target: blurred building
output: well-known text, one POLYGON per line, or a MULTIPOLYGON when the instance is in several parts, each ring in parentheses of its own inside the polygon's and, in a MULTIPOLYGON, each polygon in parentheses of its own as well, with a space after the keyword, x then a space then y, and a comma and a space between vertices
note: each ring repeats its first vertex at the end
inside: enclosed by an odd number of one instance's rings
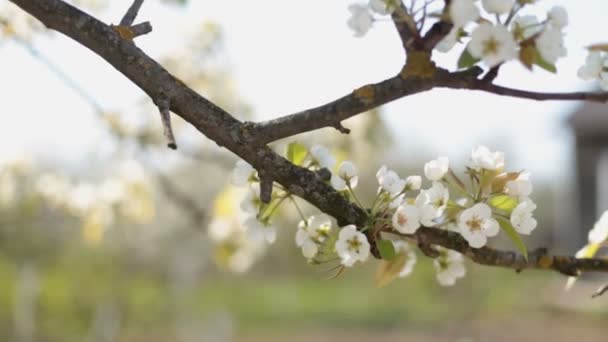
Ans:
POLYGON ((569 118, 568 122, 572 129, 575 137, 575 169, 576 173, 575 192, 571 199, 571 207, 575 213, 570 221, 576 226, 569 228, 571 238, 566 245, 575 244, 581 247, 586 241, 588 232, 604 210, 608 209, 608 108, 605 104, 588 102, 580 106, 569 118))

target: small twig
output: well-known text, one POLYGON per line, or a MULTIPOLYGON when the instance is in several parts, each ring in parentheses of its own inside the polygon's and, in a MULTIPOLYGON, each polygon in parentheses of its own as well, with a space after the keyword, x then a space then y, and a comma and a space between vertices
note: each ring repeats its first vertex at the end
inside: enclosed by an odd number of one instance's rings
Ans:
POLYGON ((597 290, 592 296, 592 298, 600 297, 601 296, 608 291, 608 283, 597 290))
POLYGON ((491 68, 483 77, 482 80, 484 82, 490 83, 494 81, 498 75, 499 71, 500 68, 502 64, 500 64, 496 66, 491 68))
POLYGON ((171 124, 170 111, 170 100, 164 98, 156 101, 156 105, 157 105, 161 115, 161 119, 163 127, 163 133, 168 142, 167 141, 167 146, 172 149, 177 149, 177 145, 174 136, 171 124))
POLYGON ((333 127, 341 133, 344 134, 349 134, 351 130, 345 127, 340 123, 342 122, 337 122, 333 127))
POLYGON ((271 202, 273 185, 273 181, 271 177, 266 173, 262 171, 259 171, 260 179, 260 198, 262 202, 267 204, 271 202))
POLYGON ((131 26, 130 28, 133 34, 133 38, 150 33, 152 30, 152 25, 147 21, 131 26))
POLYGON ((120 25, 125 26, 131 26, 136 18, 144 0, 134 0, 132 5, 129 8, 123 17, 120 22, 120 25))

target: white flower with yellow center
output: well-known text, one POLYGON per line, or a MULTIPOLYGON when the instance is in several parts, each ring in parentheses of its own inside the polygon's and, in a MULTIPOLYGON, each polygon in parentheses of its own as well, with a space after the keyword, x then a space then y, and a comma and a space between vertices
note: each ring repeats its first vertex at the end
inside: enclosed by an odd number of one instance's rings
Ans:
POLYGON ((437 246, 436 250, 441 254, 432 261, 436 270, 436 277, 440 285, 445 286, 453 286, 457 279, 464 277, 466 273, 466 268, 465 270, 462 254, 452 250, 437 246))
POLYGON ((352 267, 357 262, 363 262, 368 259, 370 252, 370 245, 365 235, 357 230, 355 225, 349 225, 341 228, 335 248, 343 266, 352 267))
POLYGON ((499 231, 499 224, 492 216, 492 212, 490 207, 483 203, 478 203, 470 208, 463 210, 460 214, 458 221, 458 225, 460 230, 460 234, 465 238, 471 247, 475 248, 479 248, 485 245, 488 237, 492 237, 497 235, 499 231))
POLYGON ((503 25, 493 25, 485 21, 475 29, 471 35, 471 39, 467 47, 470 54, 474 57, 482 60, 487 66, 492 67, 517 57, 517 45, 511 32, 503 25))

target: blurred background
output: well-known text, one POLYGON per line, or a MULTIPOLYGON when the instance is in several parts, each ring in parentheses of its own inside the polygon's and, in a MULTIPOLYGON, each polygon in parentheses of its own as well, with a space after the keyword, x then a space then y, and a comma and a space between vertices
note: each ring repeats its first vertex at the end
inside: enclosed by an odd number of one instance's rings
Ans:
MULTIPOLYGON (((374 286, 375 261, 332 279, 331 265, 309 266, 293 242, 298 217, 292 209, 280 211, 278 242, 267 248, 240 240, 240 191, 229 184, 229 174, 237 159, 174 116, 173 121, 179 150, 167 150, 156 108, 140 90, 96 55, 57 33, 45 31, 42 26, 8 1, 0 1, 0 95, 2 114, 0 129, 0 341, 269 341, 296 340, 472 341, 605 340, 608 298, 590 299, 590 294, 608 277, 586 276, 570 292, 564 292, 565 277, 547 272, 516 272, 467 264, 467 276, 450 289, 438 286, 430 260, 421 257, 412 275, 379 289, 374 286)), ((573 253, 585 243, 587 231, 608 205, 605 107, 579 103, 535 102, 462 91, 435 90, 409 97, 344 122, 353 132, 346 136, 327 128, 273 144, 281 152, 289 141, 326 144, 340 160, 351 159, 361 168, 360 195, 363 201, 372 199, 376 189, 375 171, 384 163, 403 176, 422 173, 423 163, 440 155, 448 156, 456 170, 462 172, 472 148, 480 143, 506 152, 506 169, 531 171, 539 224, 527 247, 546 246, 557 253, 573 253)), ((278 117, 331 101, 365 84, 393 76, 405 61, 398 38, 390 21, 377 21, 367 37, 355 39, 346 26, 350 1, 309 0, 305 1, 147 0, 136 22, 150 20, 155 30, 135 43, 187 84, 243 121, 278 117)), ((541 92, 591 89, 576 78, 576 69, 585 62, 585 45, 606 41, 606 1, 590 0, 580 3, 543 0, 536 7, 539 14, 558 3, 568 9, 571 23, 566 38, 568 57, 558 62, 558 75, 537 70, 531 73, 514 61, 502 68, 497 83, 541 92)), ((131 2, 106 0, 70 1, 106 23, 117 23, 131 2)), ((454 70, 457 54, 437 54, 439 65, 454 70)), ((493 245, 511 249, 507 240, 494 238, 493 245)), ((300 200, 305 213, 316 212, 300 200)))

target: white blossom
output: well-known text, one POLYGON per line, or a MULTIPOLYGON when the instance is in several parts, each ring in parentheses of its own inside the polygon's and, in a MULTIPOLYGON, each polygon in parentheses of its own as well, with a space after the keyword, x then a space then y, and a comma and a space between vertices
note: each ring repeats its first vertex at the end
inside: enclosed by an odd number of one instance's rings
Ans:
POLYGON ((276 228, 268 222, 261 222, 255 217, 250 217, 245 220, 244 224, 247 229, 248 236, 254 241, 265 241, 268 243, 274 243, 276 239, 276 228))
POLYGON ((491 152, 487 147, 480 145, 473 150, 471 154, 471 167, 476 170, 484 169, 493 171, 500 170, 504 169, 504 153, 500 151, 491 152))
POLYGON ((356 167, 351 161, 345 161, 340 164, 337 174, 332 175, 331 182, 332 185, 335 189, 340 191, 348 189, 349 185, 351 189, 356 187, 358 183, 358 171, 356 167))
POLYGON ((310 149, 310 153, 313 159, 313 161, 323 168, 326 168, 331 171, 336 162, 335 158, 329 151, 326 147, 319 145, 313 145, 310 149))
POLYGON ((376 172, 376 177, 380 186, 380 188, 389 193, 391 197, 393 197, 400 193, 406 186, 406 181, 400 178, 398 174, 394 171, 389 169, 384 165, 376 172))
POLYGON ((457 279, 464 277, 466 273, 466 268, 465 270, 462 254, 455 251, 446 249, 442 247, 436 247, 440 254, 438 258, 434 259, 433 263, 436 270, 436 277, 440 285, 445 286, 453 286, 457 279))
POLYGON ((514 39, 512 33, 504 26, 500 24, 494 26, 488 22, 484 22, 477 27, 471 34, 471 39, 467 47, 468 51, 473 57, 481 59, 488 67, 493 67, 501 63, 512 59, 517 56, 517 44, 514 39))
POLYGON ((432 188, 421 190, 416 198, 415 203, 419 211, 419 220, 422 225, 430 227, 437 225, 434 220, 442 215, 447 205, 449 198, 449 191, 444 185, 439 182, 433 182, 432 188))
POLYGON ((369 10, 368 6, 363 5, 359 4, 353 4, 348 7, 348 9, 351 13, 351 17, 348 19, 347 24, 350 29, 354 31, 356 37, 361 37, 367 33, 371 27, 373 23, 373 19, 372 15, 369 10))
POLYGON ((421 185, 421 180, 422 182, 421 176, 417 175, 411 175, 413 176, 408 176, 405 181, 406 185, 405 184, 405 189, 408 191, 416 191, 420 189, 421 185))
POLYGON ((452 0, 449 10, 449 14, 452 21, 455 27, 463 27, 468 23, 477 20, 479 17, 479 8, 475 5, 474 0, 452 0))
POLYGON ((397 241, 392 241, 395 252, 398 254, 404 253, 406 257, 405 263, 398 276, 399 278, 403 278, 407 276, 412 273, 414 267, 417 261, 417 257, 416 254, 408 243, 400 240, 395 240, 397 241))
POLYGON ((243 160, 238 160, 233 171, 231 179, 231 183, 235 186, 242 187, 246 186, 255 176, 256 172, 254 168, 249 164, 243 160))
POLYGON ((605 58, 600 51, 590 51, 587 56, 585 64, 578 69, 578 77, 584 80, 590 80, 594 79, 599 78, 604 66, 605 58))
POLYGON ((510 221, 513 226, 518 233, 528 235, 537 227, 537 222, 533 216, 533 212, 536 208, 536 204, 530 199, 525 199, 518 204, 512 212, 510 217, 510 221))
POLYGON ((388 15, 395 11, 395 7, 393 4, 389 3, 389 0, 370 0, 369 2, 369 6, 371 10, 381 15, 388 15))
POLYGON ((429 161, 424 166, 424 171, 425 175, 429 180, 433 181, 437 181, 443 178, 448 171, 449 167, 449 159, 446 157, 439 157, 438 159, 429 161))
POLYGON ((362 262, 366 261, 370 253, 370 245, 365 235, 357 230, 355 225, 349 225, 341 228, 335 248, 343 266, 351 267, 358 261, 362 262))
POLYGON ((256 215, 259 211, 260 207, 262 203, 260 196, 260 189, 259 184, 252 184, 240 204, 240 208, 246 213, 256 215))
POLYGON ((589 231, 588 236, 589 243, 600 244, 604 242, 608 239, 608 211, 605 211, 600 218, 595 224, 592 230, 589 231))
POLYGON ((567 50, 564 45, 563 36, 561 30, 552 26, 549 26, 544 29, 536 39, 536 46, 542 58, 546 61, 552 64, 556 62, 558 58, 563 57, 567 55, 567 50))
POLYGON ((499 226, 497 221, 492 216, 491 208, 486 203, 476 203, 473 207, 463 210, 460 214, 458 221, 461 235, 466 239, 471 247, 475 248, 479 248, 485 245, 488 237, 492 237, 497 235, 499 231, 499 226))
POLYGON ((482 0, 482 5, 485 11, 492 14, 505 14, 509 12, 513 7, 515 0, 482 0))
POLYGON ((524 40, 530 38, 535 35, 542 31, 543 27, 539 22, 538 18, 533 15, 526 15, 524 16, 519 16, 514 19, 511 26, 511 30, 518 41, 519 40, 524 40))
POLYGON ((309 217, 306 221, 303 220, 299 222, 297 232, 295 238, 296 245, 302 249, 302 253, 307 259, 311 259, 315 257, 319 250, 319 246, 326 240, 330 233, 332 227, 331 218, 324 214, 309 217))
POLYGON ((420 222, 419 211, 418 207, 409 204, 405 204, 398 207, 393 215, 392 219, 393 227, 401 233, 406 234, 412 234, 416 232, 420 226, 420 222))
POLYGON ((530 173, 526 172, 523 172, 514 180, 507 181, 505 185, 505 192, 509 195, 515 197, 521 198, 525 198, 529 197, 533 190, 532 182, 530 180, 530 173))
POLYGON ((548 15, 548 19, 550 24, 559 29, 561 29, 568 25, 569 20, 568 18, 568 14, 565 8, 561 6, 555 6, 549 11, 548 15))
POLYGON ((444 38, 442 38, 436 46, 435 49, 440 52, 446 53, 450 51, 456 44, 458 42, 460 29, 462 28, 454 26, 451 30, 444 38))
POLYGON ((586 63, 578 69, 578 76, 584 80, 588 80, 597 79, 602 90, 608 91, 608 72, 604 71, 608 69, 608 60, 605 54, 599 51, 590 51, 586 59, 586 63))

